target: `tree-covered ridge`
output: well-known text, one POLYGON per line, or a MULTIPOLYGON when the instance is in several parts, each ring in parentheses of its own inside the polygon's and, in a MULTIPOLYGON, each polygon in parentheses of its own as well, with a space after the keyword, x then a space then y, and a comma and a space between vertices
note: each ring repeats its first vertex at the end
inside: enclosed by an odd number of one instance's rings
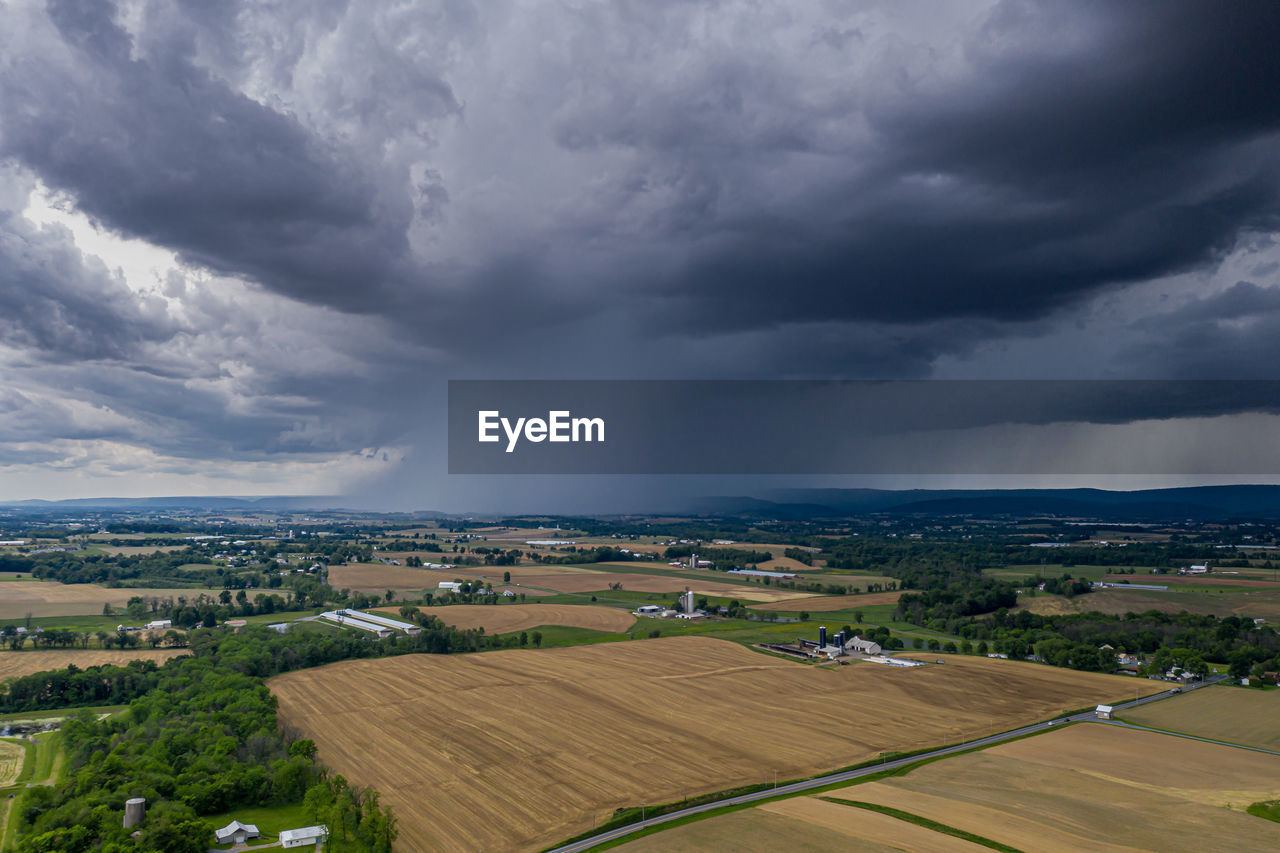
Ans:
POLYGON ((202 631, 192 641, 197 655, 173 660, 160 667, 93 668, 79 673, 47 673, 32 678, 52 683, 67 677, 115 682, 117 693, 136 692, 126 711, 100 721, 86 711, 64 722, 61 735, 68 759, 62 782, 55 786, 29 788, 21 804, 22 838, 17 853, 163 851, 205 851, 211 843, 212 827, 200 818, 238 808, 306 802, 311 818, 329 825, 333 835, 328 849, 387 853, 395 836, 394 816, 379 807, 376 794, 351 788, 341 777, 329 777, 316 761, 312 742, 291 739, 277 727, 276 702, 262 681, 274 672, 354 656, 386 646, 356 637, 302 634, 291 637, 255 632, 244 636, 202 631), (139 839, 134 840, 120 827, 124 801, 132 796, 146 797, 150 810, 139 839))

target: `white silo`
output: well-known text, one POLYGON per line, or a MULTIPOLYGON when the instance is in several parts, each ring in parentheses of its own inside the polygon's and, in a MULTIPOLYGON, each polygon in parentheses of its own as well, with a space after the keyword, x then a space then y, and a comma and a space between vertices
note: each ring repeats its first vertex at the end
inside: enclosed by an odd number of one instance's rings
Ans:
POLYGON ((128 828, 141 824, 145 817, 145 798, 138 797, 126 800, 123 824, 124 828, 128 828))

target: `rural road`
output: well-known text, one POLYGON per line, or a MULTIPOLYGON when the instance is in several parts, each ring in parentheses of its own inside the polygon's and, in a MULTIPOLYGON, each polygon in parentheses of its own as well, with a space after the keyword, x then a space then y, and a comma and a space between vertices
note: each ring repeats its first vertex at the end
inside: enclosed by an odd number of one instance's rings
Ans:
MULTIPOLYGON (((998 743, 1041 731, 1068 721, 1098 721, 1093 710, 1066 717, 1034 724, 880 764, 795 782, 748 794, 698 805, 620 827, 551 849, 546 853, 579 853, 603 843, 621 838, 645 828, 657 826, 694 815, 732 805, 745 804, 852 780, 923 761, 998 743)), ((1113 705, 1115 711, 1121 711, 1179 694, 1171 690, 1113 705)), ((1193 685, 1182 686, 1180 693, 1222 681, 1228 677, 1219 675, 1193 685)), ((1141 727, 1114 721, 1099 721, 1136 729, 1141 727)))

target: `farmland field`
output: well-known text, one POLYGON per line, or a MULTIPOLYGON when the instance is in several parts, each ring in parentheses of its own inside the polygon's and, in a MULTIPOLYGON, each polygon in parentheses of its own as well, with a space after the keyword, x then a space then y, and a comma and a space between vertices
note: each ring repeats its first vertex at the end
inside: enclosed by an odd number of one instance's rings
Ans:
POLYGON ((794 601, 783 601, 764 604, 752 605, 753 609, 775 611, 797 611, 801 610, 817 613, 866 607, 877 605, 896 604, 901 592, 872 593, 857 595, 831 596, 794 601))
MULTIPOLYGON (((488 634, 504 633, 542 626, 557 625, 613 632, 625 631, 631 628, 636 618, 622 609, 578 605, 528 604, 524 605, 453 605, 446 607, 423 608, 423 612, 437 617, 447 624, 464 630, 483 627, 488 634)), ((376 612, 384 612, 397 619, 399 608, 378 608, 376 612)))
POLYGON ((0 740, 0 788, 7 787, 13 784, 21 771, 24 761, 26 752, 23 746, 19 743, 7 740, 0 740))
POLYGON ((82 650, 0 651, 0 680, 51 670, 64 668, 73 664, 80 668, 103 664, 123 665, 133 660, 154 660, 159 664, 173 657, 190 653, 185 649, 141 649, 124 651, 88 649, 82 650))
POLYGON ((16 579, 0 581, 0 619, 20 619, 29 614, 35 617, 80 615, 101 615, 104 604, 123 607, 130 597, 161 598, 193 597, 206 590, 194 590, 187 588, 148 589, 138 588, 108 588, 93 584, 63 584, 55 582, 16 579))
POLYGON ((1183 695, 1123 712, 1125 721, 1156 728, 1268 749, 1280 751, 1280 692, 1216 686, 1189 692, 1183 695))
POLYGON ((987 848, 877 813, 808 797, 801 797, 774 802, 673 828, 623 844, 616 849, 621 853, 658 853, 729 850, 756 853, 849 851, 853 853, 888 853, 906 850, 922 853, 983 853, 987 848), (876 843, 872 838, 880 838, 885 843, 876 843))
MULTIPOLYGON (((1097 611, 1105 614, 1122 615, 1128 612, 1140 613, 1149 610, 1171 613, 1183 611, 1200 615, 1235 616, 1266 619, 1271 622, 1280 621, 1280 588, 1261 589, 1235 588, 1220 593, 1213 590, 1171 590, 1167 592, 1135 590, 1105 589, 1069 598, 1062 596, 1041 594, 1031 597, 1019 597, 1018 608, 1044 614, 1055 614, 1097 611)), ((1174 581, 1161 579, 1151 583, 1166 584, 1174 581)))
POLYGON ((280 720, 318 743, 321 761, 355 783, 376 787, 401 819, 399 850, 534 850, 586 829, 616 808, 714 791, 777 771, 786 780, 869 759, 885 749, 914 749, 1063 712, 1161 686, 1019 662, 980 658, 952 659, 945 665, 902 670, 866 664, 821 670, 753 652, 734 643, 697 636, 542 650, 512 650, 453 656, 418 655, 346 662, 278 676, 268 683, 280 702, 280 720), (715 756, 715 761, 675 760, 678 755, 715 756), (874 704, 876 714, 858 713, 874 704))
POLYGON ((901 776, 839 789, 826 796, 890 806, 1024 850, 1255 850, 1280 848, 1280 826, 1242 813, 1247 804, 1280 796, 1280 757, 1119 727, 1087 723, 928 764, 901 776))

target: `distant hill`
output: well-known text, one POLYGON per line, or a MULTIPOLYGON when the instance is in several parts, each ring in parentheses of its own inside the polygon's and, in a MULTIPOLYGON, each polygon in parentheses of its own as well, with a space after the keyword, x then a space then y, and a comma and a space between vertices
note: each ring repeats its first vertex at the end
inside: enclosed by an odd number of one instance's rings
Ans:
POLYGON ((864 515, 873 514, 961 516, 1049 516, 1121 521, 1204 521, 1253 518, 1264 519, 1280 518, 1280 485, 1235 485, 1128 491, 1110 491, 1095 489, 965 490, 790 489, 774 490, 761 497, 720 497, 703 499, 698 506, 699 512, 789 519, 864 515))

